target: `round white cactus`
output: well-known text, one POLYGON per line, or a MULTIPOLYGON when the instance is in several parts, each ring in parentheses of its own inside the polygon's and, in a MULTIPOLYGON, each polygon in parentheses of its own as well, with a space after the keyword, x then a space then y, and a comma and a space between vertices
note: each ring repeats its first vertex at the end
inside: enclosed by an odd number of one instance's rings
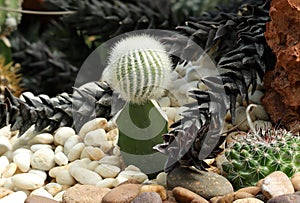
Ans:
POLYGON ((128 37, 118 42, 113 48, 110 54, 108 65, 103 74, 102 79, 108 82, 115 91, 119 93, 124 100, 138 104, 142 104, 151 99, 157 99, 163 96, 165 89, 170 81, 171 63, 169 56, 164 47, 157 39, 148 35, 138 35, 134 36, 128 37))

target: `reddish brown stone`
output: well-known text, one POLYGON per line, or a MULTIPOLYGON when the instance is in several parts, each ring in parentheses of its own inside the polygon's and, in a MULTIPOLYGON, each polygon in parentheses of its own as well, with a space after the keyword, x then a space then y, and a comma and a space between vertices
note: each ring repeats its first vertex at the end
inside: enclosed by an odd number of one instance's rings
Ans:
POLYGON ((300 56, 300 2, 297 0, 273 0, 270 9, 271 22, 267 23, 265 36, 268 44, 276 55, 277 63, 274 70, 267 72, 265 76, 264 83, 266 91, 265 97, 263 98, 262 102, 273 121, 276 122, 281 121, 281 124, 285 125, 291 130, 300 131, 300 113, 300 56))

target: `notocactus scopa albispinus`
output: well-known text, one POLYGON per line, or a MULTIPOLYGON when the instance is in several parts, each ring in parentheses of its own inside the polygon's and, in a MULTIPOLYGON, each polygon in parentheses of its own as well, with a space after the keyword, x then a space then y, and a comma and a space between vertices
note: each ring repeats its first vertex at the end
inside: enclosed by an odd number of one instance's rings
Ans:
POLYGON ((163 142, 162 134, 167 133, 167 120, 154 100, 158 99, 163 96, 164 92, 170 81, 171 63, 169 56, 164 47, 156 38, 148 35, 137 35, 125 38, 115 44, 111 51, 107 67, 103 72, 102 79, 108 82, 114 91, 116 91, 127 103, 118 115, 116 120, 119 130, 119 137, 118 144, 120 147, 123 158, 126 165, 132 164, 137 166, 150 177, 154 177, 159 171, 163 170, 166 159, 166 156, 153 150, 154 146, 163 142))

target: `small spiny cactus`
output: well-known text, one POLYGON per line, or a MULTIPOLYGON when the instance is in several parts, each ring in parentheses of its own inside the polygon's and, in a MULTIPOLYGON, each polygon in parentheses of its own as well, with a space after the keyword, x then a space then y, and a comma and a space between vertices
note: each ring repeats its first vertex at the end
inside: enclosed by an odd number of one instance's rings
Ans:
POLYGON ((137 104, 142 104, 152 99, 157 99, 162 96, 166 87, 170 80, 171 62, 168 55, 163 46, 157 39, 148 35, 136 35, 124 39, 117 43, 111 51, 109 60, 108 67, 103 74, 103 80, 106 80, 116 92, 120 93, 121 97, 125 100, 137 104))
POLYGON ((275 171, 282 171, 290 177, 295 173, 300 171, 300 137, 294 135, 282 129, 267 129, 265 132, 261 130, 255 133, 249 132, 246 137, 240 138, 230 147, 225 150, 225 156, 228 162, 223 163, 222 168, 226 176, 233 184, 236 189, 243 187, 255 185, 257 181, 275 171))

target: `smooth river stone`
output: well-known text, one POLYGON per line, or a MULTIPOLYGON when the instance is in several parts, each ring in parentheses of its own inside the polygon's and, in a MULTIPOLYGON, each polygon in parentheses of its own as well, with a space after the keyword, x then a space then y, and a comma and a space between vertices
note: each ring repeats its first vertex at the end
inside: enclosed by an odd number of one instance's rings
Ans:
POLYGON ((69 154, 70 151, 76 144, 81 143, 81 138, 77 135, 72 135, 74 136, 69 137, 64 144, 64 152, 65 154, 69 154))
POLYGON ((216 196, 222 196, 234 191, 231 183, 227 179, 222 176, 212 172, 198 171, 183 167, 176 168, 167 175, 167 184, 168 188, 173 188, 179 186, 188 189, 205 198, 205 199, 209 199, 216 196))
POLYGON ((17 191, 17 192, 12 193, 5 197, 1 199, 0 198, 0 203, 24 203, 27 197, 27 194, 25 192, 21 191, 17 191))
POLYGON ((54 154, 53 150, 46 148, 42 148, 34 153, 31 157, 31 166, 36 169, 43 170, 47 171, 51 169, 55 166, 54 154))
POLYGON ((11 179, 13 184, 18 187, 22 189, 29 190, 33 190, 42 187, 44 183, 44 180, 39 176, 35 174, 27 173, 20 173, 22 174, 17 174, 12 177, 11 179))
POLYGON ((107 125, 107 120, 104 118, 96 118, 94 119, 90 121, 89 121, 83 125, 79 132, 79 136, 82 138, 84 138, 85 135, 89 132, 100 128, 105 129, 107 125))
POLYGON ((67 156, 62 152, 57 152, 59 153, 55 153, 54 158, 56 164, 60 166, 68 164, 68 160, 69 161, 67 156))
POLYGON ((13 162, 17 164, 18 168, 23 172, 27 172, 30 168, 31 153, 17 153, 13 158, 13 162))
POLYGON ((102 177, 100 175, 93 171, 86 169, 87 168, 76 167, 71 170, 71 174, 74 178, 76 180, 80 183, 84 185, 96 185, 97 183, 98 182, 102 180, 102 177))
POLYGON ((37 135, 27 143, 30 145, 37 144, 52 144, 54 139, 52 134, 48 133, 42 133, 37 135))
POLYGON ((106 178, 112 178, 116 177, 121 170, 119 167, 113 165, 105 164, 100 164, 100 165, 96 167, 94 171, 98 173, 101 177, 106 178))
POLYGON ((73 148, 71 148, 68 154, 68 160, 71 162, 76 160, 79 159, 82 152, 85 146, 84 143, 80 143, 76 144, 73 148))
POLYGON ((1 156, 0 159, 0 177, 5 170, 8 165, 9 165, 9 161, 7 157, 5 156, 1 156))
POLYGON ((107 141, 106 134, 105 130, 103 129, 97 129, 92 131, 91 131, 86 134, 84 138, 84 142, 86 145, 93 146, 100 146, 102 142, 107 141))
POLYGON ((58 145, 58 144, 60 145, 64 145, 66 140, 70 137, 76 134, 73 128, 67 127, 62 127, 60 128, 55 132, 54 137, 54 143, 58 145))
POLYGON ((1 155, 10 150, 12 150, 12 146, 8 138, 4 136, 0 136, 0 155, 1 155))

